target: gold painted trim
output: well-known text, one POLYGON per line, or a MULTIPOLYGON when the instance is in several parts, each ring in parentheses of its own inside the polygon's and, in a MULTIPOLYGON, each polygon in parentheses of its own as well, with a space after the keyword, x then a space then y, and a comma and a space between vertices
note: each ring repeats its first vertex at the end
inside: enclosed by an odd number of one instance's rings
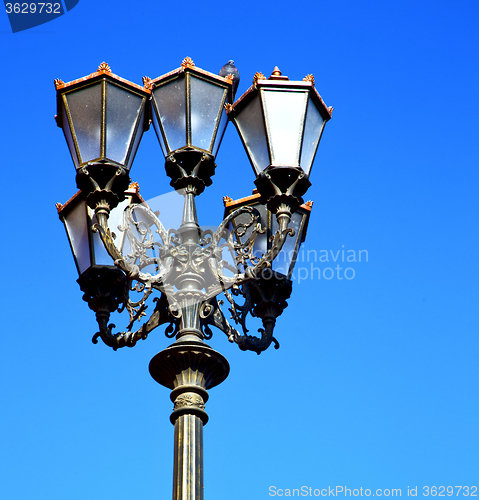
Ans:
POLYGON ((193 61, 190 57, 185 57, 182 62, 181 65, 182 68, 191 68, 195 67, 195 63, 193 61))
POLYGON ((97 70, 97 72, 104 72, 111 73, 111 69, 109 65, 106 62, 102 62, 99 66, 97 70))
POLYGON ((145 76, 141 78, 145 89, 151 91, 153 87, 152 80, 152 79, 146 76, 145 76))
POLYGON ((303 79, 304 82, 308 81, 312 83, 314 87, 315 83, 315 79, 313 75, 311 74, 307 74, 303 79))
MULTIPOLYGON (((75 128, 74 128, 68 101, 66 97, 66 92, 61 95, 62 102, 68 122, 68 124, 72 137, 73 142, 77 156, 78 166, 74 165, 76 169, 80 168, 83 164, 77 137, 75 128)), ((62 121, 63 123, 63 116, 62 121)))
POLYGON ((253 86, 257 87, 256 86, 259 80, 266 80, 266 78, 264 74, 260 72, 256 72, 254 75, 253 80, 253 86))

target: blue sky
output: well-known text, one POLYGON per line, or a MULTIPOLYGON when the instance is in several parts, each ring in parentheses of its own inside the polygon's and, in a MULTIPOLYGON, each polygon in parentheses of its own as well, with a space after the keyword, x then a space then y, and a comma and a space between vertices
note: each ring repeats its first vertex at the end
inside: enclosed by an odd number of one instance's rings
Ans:
MULTIPOLYGON (((282 347, 257 355, 230 344, 223 333, 215 330, 211 345, 229 359, 232 373, 222 385, 211 390, 207 408, 211 419, 205 428, 205 499, 271 499, 269 488, 394 488, 418 487, 419 497, 424 486, 479 485, 479 339, 478 300, 479 256, 478 164, 478 3, 473 1, 337 1, 263 2, 243 5, 220 2, 143 3, 82 0, 68 14, 36 28, 12 35, 6 14, 0 14, 0 36, 3 76, 0 80, 4 227, 2 242, 2 346, 0 350, 0 498, 19 500, 167 498, 171 496, 173 437, 169 392, 149 377, 148 360, 169 344, 160 327, 134 348, 116 351, 90 342, 97 325, 76 283, 76 271, 62 224, 56 215, 55 202, 64 202, 76 191, 74 167, 61 131, 56 126, 54 77, 69 81, 91 73, 105 60, 116 74, 140 84, 143 74, 153 78, 174 69, 189 55, 200 68, 216 72, 231 58, 242 73, 238 96, 248 88, 256 70, 269 75, 276 65, 293 80, 312 72, 324 101, 335 109, 321 142, 311 176, 312 186, 305 198, 315 200, 304 250, 367 250, 368 260, 354 263, 354 280, 305 279, 294 284, 293 295, 274 332, 282 347)), ((215 226, 223 219, 223 195, 239 198, 252 193, 254 175, 235 128, 230 124, 219 152, 213 184, 198 199, 200 223, 215 226)), ((131 172, 146 200, 171 192, 159 146, 152 129, 144 137, 131 172)))

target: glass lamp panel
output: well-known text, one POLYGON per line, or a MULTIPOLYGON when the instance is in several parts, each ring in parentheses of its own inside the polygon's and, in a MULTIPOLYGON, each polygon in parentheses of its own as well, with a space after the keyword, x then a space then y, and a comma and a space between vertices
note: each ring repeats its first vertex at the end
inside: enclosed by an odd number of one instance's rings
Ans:
POLYGON ((101 137, 102 115, 102 84, 98 83, 66 94, 66 98, 74 129, 81 157, 80 163, 84 163, 101 157, 101 137))
MULTIPOLYGON (((125 165, 130 144, 133 137, 138 120, 143 98, 140 96, 119 87, 113 84, 107 83, 106 106, 106 157, 120 164, 125 165)), ((140 139, 142 131, 138 130, 140 139)))
POLYGON ((68 235, 79 274, 80 275, 91 266, 91 262, 89 236, 89 221, 87 215, 87 207, 85 201, 79 200, 77 204, 70 210, 64 218, 65 227, 68 235))
POLYGON ((284 166, 299 167, 299 158, 305 111, 306 113, 307 93, 302 91, 261 89, 263 98, 266 122, 271 153, 271 163, 276 166, 284 166))
POLYGON ((309 175, 322 132, 325 121, 310 96, 308 100, 308 108, 305 123, 303 140, 301 158, 300 164, 305 173, 309 175))
MULTIPOLYGON (((295 232, 293 236, 287 236, 281 251, 273 262, 272 267, 273 271, 280 273, 290 279, 291 277, 299 247, 299 242, 301 241, 304 224, 303 222, 304 216, 302 212, 299 209, 297 212, 293 213, 289 225, 295 232)), ((276 216, 272 215, 272 235, 276 234, 278 227, 276 216)))
POLYGON ((218 126, 218 131, 215 137, 214 144, 212 150, 212 154, 215 158, 217 154, 217 153, 225 132, 228 121, 228 117, 225 111, 223 111, 221 117, 219 127, 218 126))
POLYGON ((136 133, 134 137, 134 141, 131 148, 129 156, 126 159, 126 167, 128 170, 130 169, 134 159, 144 132, 145 130, 145 123, 146 117, 145 108, 144 106, 139 119, 138 127, 136 133))
MULTIPOLYGON (((108 220, 108 226, 111 232, 114 233, 116 237, 114 241, 118 248, 122 249, 122 241, 125 234, 117 228, 123 223, 123 213, 125 209, 131 202, 131 198, 129 197, 119 203, 110 213, 108 220)), ((114 262, 106 250, 104 245, 98 232, 93 232, 92 230, 93 254, 94 265, 101 266, 113 266, 114 262)), ((91 227, 98 222, 93 210, 88 207, 88 213, 91 227)))
POLYGON ((225 113, 223 106, 227 91, 225 88, 196 77, 190 74, 191 108, 190 124, 191 130, 191 146, 211 152, 214 137, 220 117, 220 113, 225 113))
POLYGON ((240 134, 249 154, 250 160, 252 161, 255 172, 257 175, 270 165, 270 160, 267 143, 266 132, 264 122, 261 100, 257 93, 252 99, 238 114, 234 120, 238 127, 240 134))
POLYGON ((183 74, 183 76, 156 88, 153 92, 153 94, 159 114, 158 125, 163 128, 167 141, 167 145, 168 153, 187 145, 186 130, 186 82, 183 74))
POLYGON ((163 153, 165 157, 168 156, 169 152, 167 149, 163 136, 162 131, 162 129, 158 120, 158 116, 157 111, 154 104, 153 105, 153 111, 152 116, 153 126, 157 137, 161 147, 163 153))
MULTIPOLYGON (((93 264, 97 266, 113 266, 114 264, 113 259, 109 255, 104 246, 100 236, 98 232, 92 232, 93 254, 93 264)), ((89 208, 89 217, 91 226, 99 222, 98 221, 93 211, 89 208)))
POLYGON ((63 101, 62 110, 62 127, 69 149, 76 168, 80 167, 79 166, 79 162, 78 157, 69 123, 65 107, 65 103, 63 101))

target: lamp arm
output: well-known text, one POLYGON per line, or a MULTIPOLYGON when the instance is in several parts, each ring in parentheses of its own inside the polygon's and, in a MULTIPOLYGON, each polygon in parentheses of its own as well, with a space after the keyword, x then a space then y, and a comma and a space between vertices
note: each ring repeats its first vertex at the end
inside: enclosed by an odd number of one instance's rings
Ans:
POLYGON ((261 332, 261 338, 250 335, 242 335, 235 331, 234 342, 238 344, 239 348, 244 351, 249 350, 256 352, 258 355, 269 347, 273 342, 275 349, 279 349, 279 342, 273 337, 273 333, 276 321, 275 316, 268 316, 262 319, 264 328, 257 329, 260 334, 261 332))
POLYGON ((167 334, 174 330, 173 325, 178 322, 171 314, 169 309, 166 295, 163 292, 159 298, 155 297, 156 306, 151 316, 147 322, 140 326, 140 328, 133 332, 129 330, 132 324, 131 321, 127 331, 118 333, 112 333, 115 324, 107 324, 111 313, 105 308, 100 308, 96 313, 97 320, 100 330, 93 336, 92 340, 95 345, 98 341, 98 337, 102 339, 104 343, 115 350, 122 347, 132 347, 141 339, 146 339, 150 332, 162 324, 166 323, 170 323, 166 330, 167 334))
POLYGON ((238 333, 235 329, 233 338, 229 340, 236 342, 242 351, 250 350, 259 354, 265 350, 273 343, 278 350, 280 344, 273 336, 274 327, 276 322, 276 318, 280 313, 277 304, 273 304, 279 298, 275 296, 269 298, 274 300, 272 304, 267 304, 268 298, 262 294, 262 303, 259 308, 252 299, 250 287, 257 287, 257 281, 252 282, 243 284, 242 288, 233 288, 233 294, 227 291, 224 294, 232 306, 229 310, 232 314, 232 318, 238 324, 242 325, 243 334, 238 333), (246 320, 248 313, 255 317, 259 314, 262 320, 264 328, 257 329, 261 335, 261 339, 255 336, 249 335, 246 326, 246 320), (232 295, 241 295, 245 298, 244 305, 238 305, 232 295))
POLYGON ((145 206, 137 204, 126 207, 123 218, 123 225, 118 228, 127 234, 131 248, 130 262, 121 252, 115 244, 113 234, 108 226, 108 217, 103 213, 97 213, 98 223, 94 224, 92 230, 98 232, 105 248, 117 267, 124 271, 129 280, 136 280, 163 291, 162 285, 166 280, 172 269, 174 258, 170 253, 173 236, 167 232, 155 213, 145 206), (144 213, 151 222, 149 226, 144 222, 134 220, 133 213, 135 209, 144 213), (158 270, 157 274, 153 275, 141 271, 141 268, 155 263, 158 270), (148 258, 145 249, 158 248, 159 257, 148 258), (163 244, 154 241, 151 226, 156 226, 156 233, 160 235, 163 244), (138 234, 142 237, 141 241, 136 238, 131 227, 131 223, 135 226, 138 234), (140 266, 134 263, 139 258, 140 266))

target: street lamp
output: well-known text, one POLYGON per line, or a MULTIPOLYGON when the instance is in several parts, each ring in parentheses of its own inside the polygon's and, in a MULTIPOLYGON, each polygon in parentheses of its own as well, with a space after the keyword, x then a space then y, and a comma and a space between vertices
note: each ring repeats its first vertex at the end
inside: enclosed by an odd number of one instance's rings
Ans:
POLYGON ((175 427, 173 500, 203 500, 203 427, 208 419, 205 409, 209 389, 225 380, 229 372, 228 361, 205 342, 212 336, 211 325, 221 330, 242 349, 261 353, 273 342, 278 346, 273 334, 276 318, 282 313, 292 289, 291 276, 301 242, 305 236, 312 203, 302 204, 302 196, 310 185, 308 176, 325 123, 331 115, 314 88, 314 81, 310 75, 302 82, 291 82, 276 69, 268 80, 257 73, 252 86, 234 105, 232 87, 234 75, 220 76, 198 69, 190 58, 186 58, 180 68, 153 80, 144 76, 143 88, 114 75, 105 62, 90 76, 68 83, 55 79, 58 105, 57 124, 62 127, 77 171, 78 193, 64 205, 58 205, 60 218, 64 222, 80 277, 78 281, 90 308, 95 311, 99 328, 92 341, 99 339, 114 349, 134 345, 160 325, 167 324, 166 335, 176 341, 151 359, 149 368, 152 378, 170 390, 174 408, 170 418, 175 427), (202 229, 197 220, 195 198, 209 185, 216 168, 215 160, 229 117, 234 121, 256 173, 258 193, 237 202, 225 197, 226 215, 216 230, 202 229), (136 185, 130 185, 129 172, 143 133, 151 118, 165 158, 165 168, 173 186, 185 197, 180 228, 166 230, 156 215, 141 198, 136 185), (129 312, 129 323, 125 331, 116 334, 108 322, 111 312, 117 309, 129 312), (264 323, 260 338, 247 334, 246 314, 260 317, 264 323), (224 293, 231 306, 232 319, 242 327, 242 335, 229 323, 220 308, 219 293, 224 293), (153 293, 154 306, 151 316, 135 330, 134 325, 146 315, 147 301, 153 293), (135 301, 130 298, 130 292, 140 293, 140 299, 135 301), (233 263, 223 256, 224 251, 233 257, 233 263))
POLYGON ((277 213, 278 208, 288 216, 303 203, 302 197, 310 186, 309 175, 325 124, 331 118, 332 108, 327 108, 314 85, 314 76, 308 75, 301 81, 291 81, 276 67, 268 80, 262 73, 256 73, 251 87, 228 109, 230 118, 236 126, 256 175, 255 185, 273 213, 277 213))
MULTIPOLYGON (((287 306, 286 300, 290 297, 292 290, 292 275, 301 244, 305 240, 308 223, 313 203, 308 201, 297 209, 292 215, 289 226, 295 232, 284 243, 280 252, 272 262, 271 267, 267 267, 253 280, 243 284, 241 290, 233 290, 233 294, 237 295, 241 294, 245 298, 243 306, 236 304, 233 295, 228 291, 223 292, 231 305, 232 318, 242 327, 243 335, 236 333, 234 340, 242 350, 252 350, 259 354, 273 342, 276 349, 279 348, 279 343, 272 335, 277 318, 287 306), (248 330, 246 326, 246 317, 248 313, 254 316, 261 318, 264 328, 259 330, 261 338, 248 335, 248 330)), ((278 222, 276 217, 261 200, 261 195, 255 189, 253 195, 236 201, 224 196, 225 213, 226 217, 242 207, 248 206, 254 209, 259 215, 259 222, 264 232, 258 235, 253 243, 252 253, 258 260, 265 254, 271 251, 274 244, 274 236, 278 231, 278 222)), ((252 238, 252 228, 243 229, 247 214, 240 214, 231 222, 231 229, 238 241, 244 244, 252 238)), ((240 270, 243 265, 239 262, 240 270)))
POLYGON ((89 205, 102 204, 104 211, 113 208, 124 198, 123 193, 128 188, 129 178, 128 174, 144 131, 148 129, 149 123, 145 113, 150 95, 149 90, 127 81, 113 74, 106 63, 102 63, 95 72, 86 77, 67 83, 57 79, 55 83, 57 91, 57 123, 63 130, 77 173, 76 179, 78 187, 86 197, 89 205))

